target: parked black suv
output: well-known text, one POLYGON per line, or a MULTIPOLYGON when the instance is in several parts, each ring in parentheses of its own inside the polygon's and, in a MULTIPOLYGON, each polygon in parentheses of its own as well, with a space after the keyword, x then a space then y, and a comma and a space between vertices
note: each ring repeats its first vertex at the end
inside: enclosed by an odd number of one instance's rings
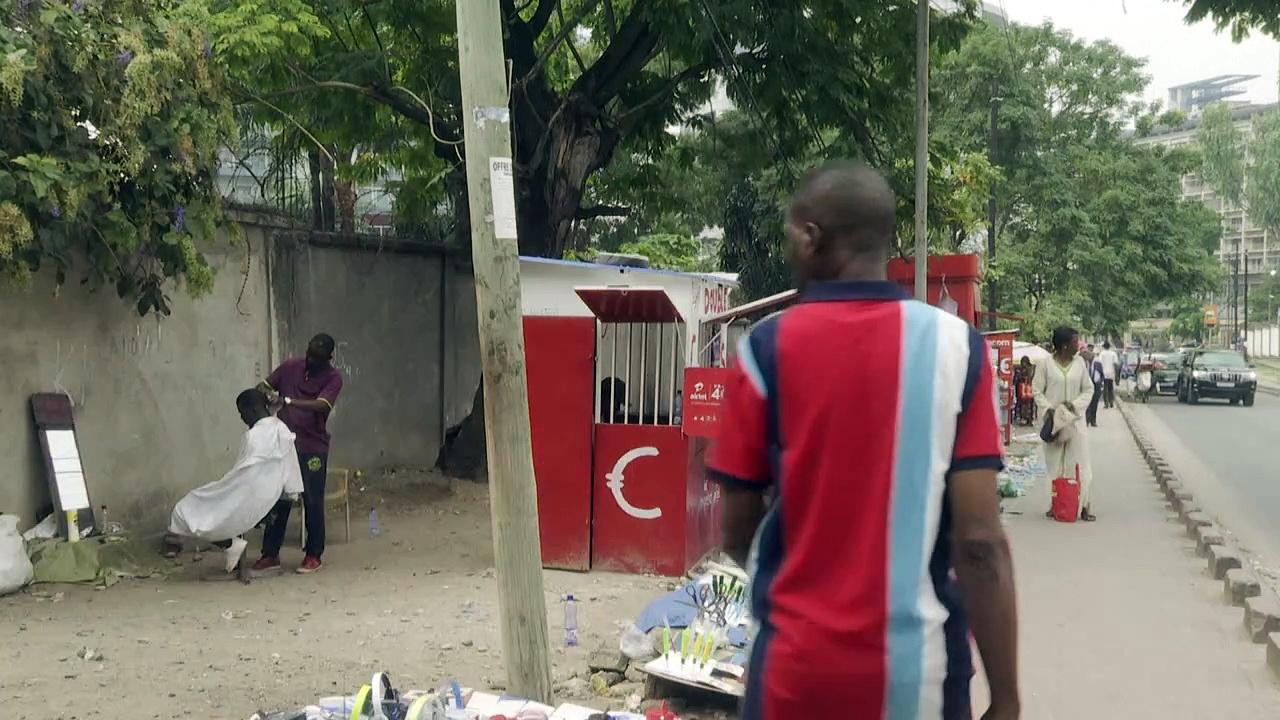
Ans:
POLYGON ((1197 349, 1186 352, 1178 379, 1177 396, 1180 402, 1196 404, 1203 398, 1228 399, 1233 406, 1242 403, 1247 407, 1253 406, 1257 385, 1257 374, 1241 353, 1232 350, 1212 349, 1197 349))

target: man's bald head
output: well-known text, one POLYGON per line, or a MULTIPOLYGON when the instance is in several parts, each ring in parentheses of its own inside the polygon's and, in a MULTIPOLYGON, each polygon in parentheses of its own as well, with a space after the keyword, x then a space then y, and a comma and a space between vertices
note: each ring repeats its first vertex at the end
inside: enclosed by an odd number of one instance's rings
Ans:
POLYGON ((896 198, 883 176, 865 164, 847 161, 827 163, 809 172, 802 180, 791 201, 787 225, 790 257, 801 280, 824 280, 840 275, 844 266, 855 261, 884 261, 894 240, 896 228, 896 198))

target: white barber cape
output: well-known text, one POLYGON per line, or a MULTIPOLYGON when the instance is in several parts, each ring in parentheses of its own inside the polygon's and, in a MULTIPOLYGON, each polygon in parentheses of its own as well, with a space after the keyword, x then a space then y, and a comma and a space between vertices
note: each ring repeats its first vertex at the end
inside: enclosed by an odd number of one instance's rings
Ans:
POLYGON ((303 485, 294 443, 294 434, 277 417, 265 417, 244 433, 241 448, 234 466, 220 479, 193 490, 178 502, 171 515, 169 532, 181 536, 213 541, 227 540, 242 535, 264 518, 281 497, 303 492, 303 485))

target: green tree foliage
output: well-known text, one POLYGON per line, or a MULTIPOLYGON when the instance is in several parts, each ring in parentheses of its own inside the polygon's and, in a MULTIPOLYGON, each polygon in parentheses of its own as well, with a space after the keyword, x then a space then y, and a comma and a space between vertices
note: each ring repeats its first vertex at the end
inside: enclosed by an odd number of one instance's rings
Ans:
POLYGON ((1261 225, 1275 238, 1280 234, 1280 112, 1273 111, 1254 116, 1252 123, 1252 133, 1248 149, 1249 163, 1245 173, 1247 180, 1245 194, 1251 222, 1261 225))
POLYGON ((1205 19, 1211 19, 1220 30, 1228 29, 1237 42, 1245 38, 1251 31, 1258 30, 1280 38, 1280 15, 1274 0, 1175 0, 1189 8, 1185 19, 1189 23, 1195 23, 1205 19))
MULTIPOLYGON (((968 36, 958 52, 945 58, 938 73, 935 130, 939 142, 965 153, 988 153, 992 105, 997 104, 996 189, 997 257, 987 266, 987 278, 1000 288, 999 310, 1024 316, 1020 326, 1029 337, 1040 341, 1055 324, 1067 323, 1092 332, 1117 333, 1157 302, 1207 288, 1215 272, 1206 248, 1214 244, 1218 233, 1216 216, 1199 205, 1181 202, 1180 176, 1194 167, 1194 154, 1138 147, 1122 137, 1123 123, 1145 83, 1141 62, 1107 42, 1085 42, 1047 24, 1036 27, 981 27, 968 36)), ((1176 122, 1178 118, 1147 109, 1153 127, 1159 122, 1176 122)))
POLYGON ((1205 181, 1222 197, 1233 205, 1240 205, 1244 197, 1245 159, 1245 146, 1230 109, 1224 102, 1206 107, 1202 115, 1201 120, 1196 132, 1196 141, 1200 149, 1202 165, 1200 171, 1205 181))
POLYGON ((695 236, 672 233, 660 233, 643 236, 634 241, 621 244, 618 252, 643 256, 649 259, 651 267, 685 272, 706 271, 714 270, 711 263, 704 259, 703 243, 695 236))
POLYGON ((73 266, 83 265, 85 283, 93 287, 113 286, 121 297, 135 302, 140 313, 169 311, 168 287, 178 281, 197 296, 212 287, 213 272, 195 245, 198 240, 212 238, 221 216, 215 178, 219 147, 236 129, 219 74, 210 61, 209 16, 200 2, 179 0, 18 0, 0 10, 0 248, 0 273, 21 280, 42 267, 51 266, 62 283, 73 266))
POLYGON ((1206 335, 1204 304, 1192 297, 1183 297, 1173 303, 1173 318, 1169 331, 1170 336, 1176 340, 1183 341, 1202 342, 1206 335))
POLYGON ((724 240, 720 250, 722 267, 735 269, 739 274, 740 292, 745 300, 753 300, 781 292, 791 287, 791 275, 786 263, 782 237, 783 233, 782 216, 780 209, 782 191, 774 173, 766 173, 759 177, 744 179, 728 193, 723 216, 724 240))
POLYGON ((614 250, 647 234, 660 233, 695 235, 720 223, 725 200, 735 183, 772 163, 771 156, 751 118, 736 109, 716 115, 697 114, 664 144, 655 147, 651 154, 619 154, 610 165, 599 172, 588 185, 587 195, 590 206, 610 209, 626 216, 583 220, 577 242, 581 247, 594 246, 604 250, 614 250))
MULTIPOLYGON (((558 256, 579 245, 574 234, 580 221, 628 214, 634 203, 627 189, 606 187, 596 179, 615 162, 632 162, 638 178, 646 163, 679 142, 668 130, 707 103, 718 79, 725 79, 729 96, 764 129, 752 139, 775 165, 789 163, 793 147, 825 141, 824 132, 839 129, 835 148, 892 164, 894 146, 909 141, 914 43, 914 4, 887 0, 822 0, 801 4, 741 0, 500 0, 511 79, 510 107, 517 171, 518 213, 523 253, 558 256)), ((308 129, 322 143, 333 141, 345 147, 382 146, 386 164, 404 172, 407 185, 461 172, 461 110, 453 0, 213 0, 218 8, 219 44, 246 99, 276 115, 276 124, 308 129)), ((463 207, 464 183, 437 179, 438 194, 416 198, 463 207)), ((956 40, 960 23, 947 19, 936 29, 939 47, 956 40)), ((655 223, 632 236, 673 231, 672 222, 655 223)))
POLYGON ((1272 275, 1268 273, 1262 283, 1251 291, 1249 311, 1249 319, 1251 323, 1275 324, 1276 320, 1276 313, 1280 306, 1280 275, 1272 275))

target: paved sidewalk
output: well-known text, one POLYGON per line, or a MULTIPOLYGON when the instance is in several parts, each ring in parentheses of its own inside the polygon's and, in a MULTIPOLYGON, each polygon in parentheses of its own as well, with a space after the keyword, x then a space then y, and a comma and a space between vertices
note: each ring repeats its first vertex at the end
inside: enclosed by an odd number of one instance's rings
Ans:
MULTIPOLYGON (((1256 718, 1280 718, 1280 689, 1266 667, 1263 646, 1250 644, 1242 629, 1242 611, 1221 601, 1222 584, 1209 578, 1182 526, 1169 513, 1118 411, 1101 411, 1101 428, 1089 432, 1095 474, 1093 501, 1098 523, 1060 524, 1043 517, 1049 503, 1042 483, 1027 496, 1008 503, 1008 528, 1014 552, 1020 608, 1023 717, 1030 720, 1256 718)), ((986 693, 982 678, 975 680, 975 709, 984 710, 986 693)))

